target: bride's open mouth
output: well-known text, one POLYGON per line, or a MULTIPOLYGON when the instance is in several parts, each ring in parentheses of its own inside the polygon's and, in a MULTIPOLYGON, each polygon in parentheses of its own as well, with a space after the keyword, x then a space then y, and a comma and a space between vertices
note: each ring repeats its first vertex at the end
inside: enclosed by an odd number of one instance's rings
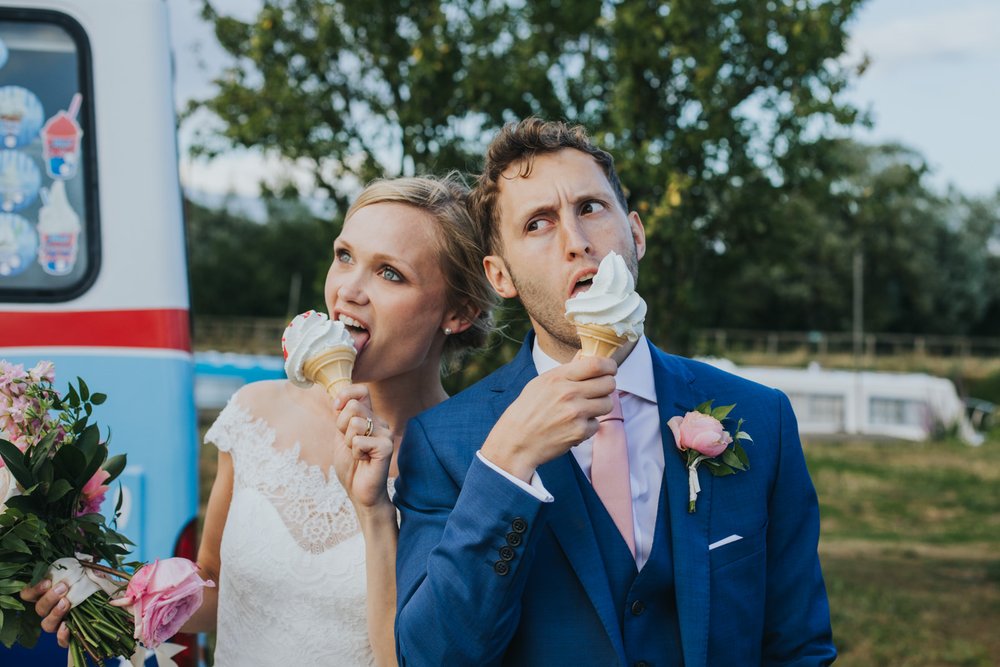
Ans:
POLYGON ((370 332, 367 325, 361 321, 344 313, 339 313, 337 319, 342 323, 353 338, 355 350, 360 354, 367 345, 370 339, 370 332))

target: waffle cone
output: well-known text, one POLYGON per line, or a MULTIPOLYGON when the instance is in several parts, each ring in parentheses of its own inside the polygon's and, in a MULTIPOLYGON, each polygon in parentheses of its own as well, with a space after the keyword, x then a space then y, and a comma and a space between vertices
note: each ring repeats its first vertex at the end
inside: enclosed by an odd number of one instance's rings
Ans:
POLYGON ((612 328, 599 325, 583 324, 577 324, 576 328, 581 342, 581 350, 584 356, 589 356, 609 358, 626 342, 627 338, 617 336, 612 328))
POLYGON ((342 387, 350 384, 357 351, 347 346, 328 349, 309 359, 304 363, 302 372, 305 378, 323 386, 330 397, 334 397, 342 387))

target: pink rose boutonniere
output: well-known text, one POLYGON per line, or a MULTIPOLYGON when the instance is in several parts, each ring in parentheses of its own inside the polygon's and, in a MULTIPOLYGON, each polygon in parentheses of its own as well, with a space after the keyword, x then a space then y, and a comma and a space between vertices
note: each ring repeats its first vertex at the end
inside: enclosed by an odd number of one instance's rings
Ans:
POLYGON ((752 438, 742 430, 743 419, 739 419, 732 435, 725 428, 723 423, 736 404, 712 408, 713 401, 707 401, 684 415, 672 417, 667 424, 673 434, 679 453, 685 457, 689 476, 689 513, 695 512, 695 504, 700 488, 697 472, 698 465, 705 463, 713 476, 725 476, 749 469, 749 459, 739 441, 752 442, 752 438))

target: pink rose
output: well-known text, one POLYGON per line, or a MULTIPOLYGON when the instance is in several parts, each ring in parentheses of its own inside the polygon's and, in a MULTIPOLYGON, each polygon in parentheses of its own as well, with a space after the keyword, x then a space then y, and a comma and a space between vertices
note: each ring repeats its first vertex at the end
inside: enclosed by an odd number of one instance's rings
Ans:
POLYGON ((691 449, 705 456, 713 458, 721 454, 732 441, 730 434, 724 430, 720 421, 711 416, 695 411, 690 411, 682 417, 676 416, 668 420, 667 424, 672 432, 678 449, 684 451, 691 449))
POLYGON ((109 486, 102 483, 110 476, 107 471, 100 468, 84 486, 81 492, 80 507, 76 516, 99 512, 109 486))
POLYGON ((153 649, 177 633, 180 628, 202 604, 204 586, 214 586, 214 582, 202 580, 197 573, 197 566, 185 558, 170 558, 163 560, 157 560, 140 568, 132 577, 119 603, 132 605, 135 622, 135 638, 139 640, 148 648, 153 649))

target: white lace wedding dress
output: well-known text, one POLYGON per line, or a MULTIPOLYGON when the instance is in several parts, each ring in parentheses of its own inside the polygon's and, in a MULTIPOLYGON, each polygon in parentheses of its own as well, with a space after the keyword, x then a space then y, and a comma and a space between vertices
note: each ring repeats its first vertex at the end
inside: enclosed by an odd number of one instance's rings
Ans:
POLYGON ((262 420, 256 419, 233 398, 204 438, 232 456, 234 468, 233 492, 222 541, 215 665, 220 667, 325 665, 349 667, 374 665, 366 628, 364 543, 351 503, 331 468, 327 476, 319 467, 300 461, 298 444, 286 449, 275 448, 275 432, 262 420))

